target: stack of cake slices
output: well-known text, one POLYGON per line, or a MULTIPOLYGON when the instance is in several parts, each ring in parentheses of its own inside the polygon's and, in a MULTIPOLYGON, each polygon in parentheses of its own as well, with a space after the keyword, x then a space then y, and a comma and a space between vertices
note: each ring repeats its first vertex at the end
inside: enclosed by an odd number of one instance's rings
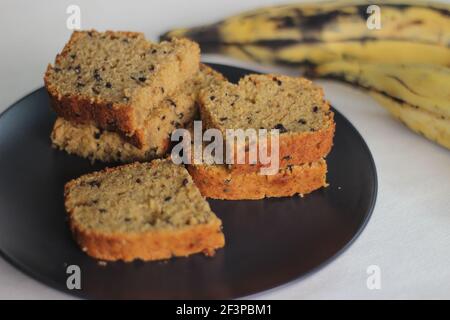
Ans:
POLYGON ((261 168, 271 166, 270 162, 263 165, 260 160, 250 164, 248 141, 244 148, 246 164, 194 164, 187 167, 189 171, 203 195, 210 198, 234 200, 245 199, 260 199, 266 197, 283 197, 298 194, 303 195, 326 185, 327 165, 325 159, 332 146, 335 127, 333 114, 321 88, 306 79, 275 75, 248 75, 240 80, 237 85, 224 80, 216 82, 201 92, 199 98, 200 111, 203 124, 206 128, 217 128, 226 139, 226 129, 264 129, 269 130, 278 129, 279 143, 277 164, 278 170, 269 174, 261 174, 261 168))
MULTIPOLYGON (((134 259, 155 260, 201 252, 211 255, 225 243, 220 220, 211 210, 204 197, 232 200, 303 195, 326 185, 327 166, 325 159, 331 148, 335 129, 333 115, 321 89, 308 80, 277 75, 247 75, 236 84, 230 83, 219 73, 200 63, 200 51, 197 44, 186 39, 175 39, 157 44, 146 40, 143 33, 100 31, 75 31, 53 65, 49 65, 44 78, 52 107, 58 115, 51 136, 53 146, 70 153, 96 161, 130 163, 83 176, 68 182, 65 188, 65 204, 73 234, 82 249, 92 256, 100 259, 130 261, 134 259), (223 164, 206 161, 190 163, 185 167, 174 163, 169 157, 172 131, 179 128, 192 128, 193 121, 200 116, 204 130, 213 129, 222 134, 224 145, 228 145, 227 129, 277 130, 279 143, 276 149, 270 144, 271 153, 276 155, 276 171, 263 175, 262 170, 274 164, 261 161, 223 164)), ((245 142, 235 150, 243 150, 245 159, 249 159, 252 148, 245 142)))
POLYGON ((146 40, 142 33, 120 32, 75 31, 61 53, 57 55, 54 65, 48 67, 44 80, 53 108, 58 115, 51 137, 54 146, 70 153, 94 160, 106 162, 122 162, 145 161, 165 156, 170 146, 170 135, 174 129, 183 127, 192 121, 196 113, 196 100, 200 88, 223 77, 206 66, 200 64, 200 52, 197 44, 185 39, 175 39, 169 42, 153 43, 146 40))
POLYGON ((132 163, 88 174, 68 182, 65 187, 65 204, 73 235, 83 251, 98 259, 131 261, 135 259, 156 260, 202 252, 207 255, 213 255, 215 250, 224 246, 225 240, 222 232, 221 219, 217 218, 183 166, 173 164, 170 160, 154 159, 165 157, 170 149, 170 135, 176 128, 182 128, 191 123, 198 110, 196 103, 200 90, 223 78, 221 74, 200 63, 200 52, 197 44, 185 39, 176 39, 157 44, 147 41, 143 34, 131 32, 99 32, 93 31, 74 32, 61 53, 57 55, 54 65, 48 66, 44 79, 50 98, 51 105, 58 115, 51 134, 53 146, 70 153, 95 161, 132 163))

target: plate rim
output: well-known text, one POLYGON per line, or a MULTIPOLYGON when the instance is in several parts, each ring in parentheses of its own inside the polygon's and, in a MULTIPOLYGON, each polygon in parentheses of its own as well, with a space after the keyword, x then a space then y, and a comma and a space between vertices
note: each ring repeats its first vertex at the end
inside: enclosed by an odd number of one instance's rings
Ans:
MULTIPOLYGON (((329 257, 315 267, 303 274, 290 280, 285 283, 273 286, 264 290, 237 296, 230 299, 251 299, 259 297, 264 294, 270 294, 276 290, 280 290, 296 284, 308 277, 322 270, 339 257, 353 245, 365 229, 369 222, 373 214, 376 204, 378 196, 378 172, 374 158, 367 143, 361 134, 345 115, 331 105, 333 112, 338 113, 343 119, 349 127, 358 137, 362 141, 362 146, 368 156, 370 166, 374 169, 371 171, 372 179, 371 179, 373 190, 370 203, 363 222, 359 227, 357 231, 349 241, 333 255, 329 257)), ((81 290, 68 291, 62 287, 60 283, 50 278, 45 277, 27 267, 8 254, 0 246, 0 257, 2 258, 17 270, 34 280, 56 291, 64 294, 68 297, 75 297, 83 299, 94 299, 87 293, 85 293, 81 290)), ((0 113, 0 119, 8 113, 13 108, 18 104, 32 95, 43 89, 45 90, 45 86, 40 86, 17 100, 0 113)), ((226 64, 213 63, 203 62, 211 67, 228 68, 237 69, 246 73, 251 73, 264 74, 263 72, 226 64)))

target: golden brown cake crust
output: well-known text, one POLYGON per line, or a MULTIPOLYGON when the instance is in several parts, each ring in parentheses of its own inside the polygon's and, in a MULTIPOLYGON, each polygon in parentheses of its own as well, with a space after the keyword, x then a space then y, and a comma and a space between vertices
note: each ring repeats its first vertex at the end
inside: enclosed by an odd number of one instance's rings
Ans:
POLYGON ((248 173, 244 174, 232 169, 228 169, 223 165, 192 165, 188 166, 188 170, 203 196, 214 199, 233 200, 256 199, 261 199, 265 197, 285 197, 297 194, 303 195, 311 192, 319 188, 327 185, 326 178, 327 166, 325 160, 322 159, 318 161, 301 165, 290 166, 284 169, 280 169, 278 174, 266 176, 255 173, 248 173))
POLYGON ((137 161, 148 161, 161 156, 167 151, 168 143, 160 146, 161 153, 150 149, 140 149, 125 141, 120 135, 115 132, 104 131, 92 125, 78 124, 74 124, 60 117, 56 119, 51 135, 51 138, 53 147, 63 150, 70 154, 74 154, 84 158, 88 158, 93 162, 98 160, 105 162, 120 162, 127 163, 137 161))
POLYGON ((82 249, 89 255, 98 259, 112 261, 118 260, 131 261, 135 259, 140 259, 145 261, 167 259, 173 256, 188 256, 188 255, 201 252, 209 256, 213 256, 216 249, 223 247, 225 243, 223 234, 220 230, 220 221, 215 221, 210 224, 193 226, 186 230, 162 231, 157 233, 133 235, 120 234, 114 235, 110 235, 98 234, 92 231, 84 230, 78 225, 71 221, 71 229, 75 239, 82 249))
MULTIPOLYGON (((279 167, 284 168, 291 165, 300 165, 306 163, 317 161, 319 159, 326 157, 331 150, 335 131, 335 123, 331 120, 329 125, 326 129, 314 132, 299 133, 281 134, 279 137, 279 167)), ((258 172, 263 167, 267 167, 270 165, 264 165, 259 162, 255 164, 234 164, 230 167, 237 173, 253 173, 258 172)), ((245 158, 248 159, 248 150, 245 153, 245 158)))
POLYGON ((117 104, 113 105, 101 100, 94 100, 76 96, 61 96, 52 85, 47 85, 47 90, 49 94, 51 106, 56 113, 61 117, 69 121, 80 124, 89 124, 93 123, 98 127, 106 130, 119 132, 128 141, 139 147, 143 146, 136 134, 128 135, 125 133, 134 132, 134 128, 135 120, 132 112, 130 106, 117 104))

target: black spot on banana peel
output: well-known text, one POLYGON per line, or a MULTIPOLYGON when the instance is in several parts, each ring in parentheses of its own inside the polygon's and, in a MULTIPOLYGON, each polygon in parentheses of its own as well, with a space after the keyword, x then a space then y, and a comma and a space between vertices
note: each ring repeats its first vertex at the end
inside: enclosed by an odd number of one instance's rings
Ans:
POLYGON ((160 36, 160 41, 169 40, 174 37, 185 37, 195 41, 201 45, 202 51, 207 52, 213 52, 219 48, 221 44, 219 40, 220 38, 220 28, 221 22, 220 22, 206 26, 195 27, 190 29, 178 29, 166 32, 160 36))
POLYGON ((386 75, 386 76, 396 81, 402 86, 406 89, 410 91, 412 93, 416 95, 421 95, 418 93, 414 90, 401 79, 398 77, 394 75, 388 75, 390 74, 386 75))
MULTIPOLYGON (((315 33, 319 32, 327 26, 335 22, 339 17, 352 15, 354 13, 345 12, 337 10, 328 12, 320 12, 314 15, 306 15, 299 9, 292 9, 292 16, 282 16, 272 17, 268 20, 276 22, 279 29, 290 28, 295 28, 297 29, 311 32, 311 34, 306 33, 303 41, 317 41, 317 36, 315 33)), ((355 7, 355 11, 359 12, 358 7, 355 7)))

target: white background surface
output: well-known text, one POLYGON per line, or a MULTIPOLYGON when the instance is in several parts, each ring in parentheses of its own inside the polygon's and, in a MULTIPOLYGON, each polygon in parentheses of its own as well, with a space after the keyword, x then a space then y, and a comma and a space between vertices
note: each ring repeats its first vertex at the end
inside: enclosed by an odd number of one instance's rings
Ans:
MULTIPOLYGON (((251 297, 267 299, 307 299, 366 298, 370 299, 403 298, 450 298, 450 152, 413 133, 391 118, 384 109, 365 94, 346 86, 330 82, 322 82, 326 93, 332 104, 352 122, 363 136, 372 152, 378 169, 379 188, 378 199, 372 219, 358 240, 339 258, 318 272, 300 281, 251 297), (366 285, 367 269, 371 265, 378 265, 381 269, 381 290, 369 290, 366 285)), ((133 1, 2 1, 0 12, 0 112, 32 90, 43 86, 42 76, 47 65, 60 50, 70 35, 70 31, 66 27, 66 7, 71 4, 78 4, 81 9, 82 28, 115 29, 142 31, 151 39, 156 39, 159 34, 175 26, 188 26, 212 22, 235 12, 278 1, 247 0, 133 1)), ((0 258, 0 299, 64 299, 70 297, 43 285, 20 272, 0 258)), ((204 60, 237 64, 232 60, 204 56, 204 60)))

